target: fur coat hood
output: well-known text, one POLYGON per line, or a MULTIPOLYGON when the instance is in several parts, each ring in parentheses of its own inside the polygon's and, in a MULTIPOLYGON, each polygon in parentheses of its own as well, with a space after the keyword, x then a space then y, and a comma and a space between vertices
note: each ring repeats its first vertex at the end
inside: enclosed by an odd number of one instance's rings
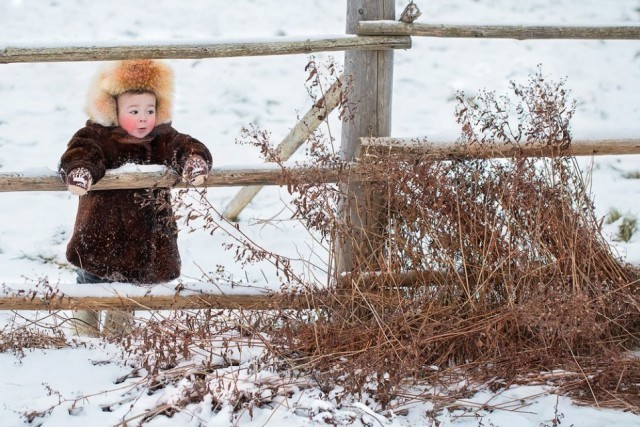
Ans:
POLYGON ((157 124, 171 123, 171 116, 173 97, 173 72, 169 66, 161 62, 147 59, 141 60, 126 60, 109 63, 101 69, 95 77, 89 89, 86 108, 89 118, 93 122, 107 127, 118 126, 116 101, 116 97, 131 90, 152 92, 156 97, 157 102, 156 109, 156 120, 157 124))

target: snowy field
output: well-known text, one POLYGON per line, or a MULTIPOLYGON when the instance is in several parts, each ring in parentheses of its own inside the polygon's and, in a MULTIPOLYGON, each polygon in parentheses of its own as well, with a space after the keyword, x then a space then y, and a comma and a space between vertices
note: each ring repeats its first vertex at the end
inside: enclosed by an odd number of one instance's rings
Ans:
MULTIPOLYGON (((414 38, 411 50, 395 52, 392 136, 404 137, 426 136, 432 140, 454 139, 460 134, 453 117, 454 95, 460 89, 470 95, 481 88, 507 94, 509 80, 524 83, 541 63, 543 73, 556 80, 564 77, 578 105, 572 128, 575 138, 640 138, 640 41, 537 41, 441 39, 414 38)), ((338 34, 344 33, 346 7, 344 0, 268 0, 211 1, 199 0, 141 2, 73 0, 0 0, 0 49, 9 46, 38 46, 62 44, 163 42, 338 34)), ((307 55, 170 61, 177 78, 173 127, 206 143, 213 155, 216 167, 262 163, 257 150, 234 143, 243 128, 253 124, 271 132, 274 144, 279 142, 311 104, 304 84, 307 55)), ((47 417, 35 420, 38 426, 112 426, 161 402, 173 400, 178 392, 169 388, 155 394, 132 396, 126 384, 115 385, 115 380, 128 372, 127 367, 111 361, 118 350, 88 339, 86 347, 30 352, 22 360, 10 354, 0 354, 0 426, 16 426, 25 424, 24 413, 44 410, 62 401, 47 417), (123 405, 108 412, 102 406, 121 400, 123 405)), ((85 123, 84 95, 99 62, 0 64, 0 172, 54 172, 70 136, 85 123)), ((46 277, 52 283, 73 284, 75 277, 63 254, 75 219, 76 198, 65 192, 0 193, 0 286, 32 284, 46 277)), ((381 417, 375 404, 364 399, 338 405, 315 388, 299 388, 279 405, 233 415, 229 407, 214 413, 205 401, 170 419, 159 416, 148 424, 158 426, 292 425, 297 426, 323 425, 327 413, 344 425, 429 426, 430 403, 411 404, 406 415, 381 417)), ((497 24, 599 24, 640 25, 640 0, 431 0, 417 3, 424 13, 418 22, 497 24)), ((488 401, 499 411, 478 411, 479 418, 459 418, 446 410, 437 417, 442 426, 548 426, 561 413, 563 426, 640 426, 640 416, 616 411, 578 406, 539 387, 517 387, 496 395, 482 393, 470 399, 479 406, 488 401)), ((274 187, 263 190, 240 216, 240 225, 258 242, 273 251, 298 257, 316 250, 301 227, 287 220, 286 190, 274 187), (264 226, 263 218, 277 219, 264 226)), ((640 181, 625 177, 640 174, 639 156, 612 156, 581 160, 586 169, 592 169, 592 186, 598 215, 603 218, 612 208, 631 216, 640 216, 640 181)), ((182 281, 195 282, 222 264, 231 277, 257 285, 278 286, 270 270, 261 265, 247 267, 233 264, 232 255, 224 251, 225 236, 183 232, 179 240, 183 264, 182 281)), ((632 263, 640 264, 640 239, 637 232, 629 242, 615 242, 620 254, 632 263)), ((211 188, 208 198, 221 212, 238 188, 211 188)), ((341 63, 342 53, 315 55, 320 61, 332 56, 341 63)), ((7 322, 14 314, 0 311, 0 321, 7 322)), ((408 1, 397 0, 397 16, 408 1)), ((614 239, 617 223, 606 226, 614 239)))

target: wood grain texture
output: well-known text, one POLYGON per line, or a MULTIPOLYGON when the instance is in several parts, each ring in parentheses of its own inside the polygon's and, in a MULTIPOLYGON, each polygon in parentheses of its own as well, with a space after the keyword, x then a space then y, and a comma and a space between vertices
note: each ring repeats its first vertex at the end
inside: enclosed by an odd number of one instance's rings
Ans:
POLYGON ((200 295, 154 296, 88 297, 78 297, 58 296, 46 299, 38 297, 16 296, 6 296, 0 297, 0 310, 14 310, 18 311, 31 310, 103 310, 107 309, 124 310, 168 310, 191 309, 239 309, 266 310, 280 308, 293 308, 300 309, 306 307, 300 298, 288 298, 278 295, 269 296, 259 295, 218 295, 202 294, 200 295))
POLYGON ((362 138, 363 154, 380 156, 393 155, 397 157, 416 158, 427 158, 431 160, 440 160, 474 158, 507 158, 516 155, 522 155, 532 157, 545 157, 561 155, 576 156, 621 155, 640 154, 640 139, 612 139, 574 140, 563 150, 538 144, 522 144, 518 145, 504 144, 492 144, 487 146, 473 145, 460 145, 454 141, 436 142, 432 143, 414 138, 398 138, 386 137, 384 138, 362 138))
POLYGON ((103 61, 133 59, 193 59, 231 57, 300 54, 309 54, 315 52, 355 50, 409 49, 412 41, 406 36, 327 36, 309 38, 301 40, 283 37, 282 40, 254 41, 226 41, 218 43, 188 44, 169 44, 114 46, 77 46, 55 47, 6 47, 0 50, 0 63, 49 62, 94 61, 103 61))
MULTIPOLYGON (((343 123, 341 138, 341 154, 344 160, 353 162, 360 154, 360 138, 367 136, 389 136, 391 131, 393 72, 394 60, 393 51, 379 51, 364 52, 349 51, 345 52, 345 75, 350 84, 348 102, 353 102, 355 114, 353 119, 343 123)), ((382 235, 376 231, 385 224, 385 220, 379 209, 378 197, 370 191, 365 183, 353 182, 344 186, 343 190, 346 197, 340 207, 341 220, 354 231, 348 238, 341 238, 336 242, 335 261, 335 269, 337 273, 350 272, 367 266, 356 266, 354 258, 355 248, 362 254, 361 258, 366 258, 370 253, 372 260, 379 245, 373 236, 382 235)), ((347 13, 346 34, 355 34, 359 21, 384 20, 395 20, 395 0, 347 0, 347 13)))
POLYGON ((371 21, 357 23, 357 34, 361 36, 386 35, 399 35, 446 38, 493 38, 523 40, 552 39, 623 40, 640 40, 640 26, 538 26, 516 25, 455 25, 418 23, 408 24, 400 22, 386 20, 388 21, 371 21))

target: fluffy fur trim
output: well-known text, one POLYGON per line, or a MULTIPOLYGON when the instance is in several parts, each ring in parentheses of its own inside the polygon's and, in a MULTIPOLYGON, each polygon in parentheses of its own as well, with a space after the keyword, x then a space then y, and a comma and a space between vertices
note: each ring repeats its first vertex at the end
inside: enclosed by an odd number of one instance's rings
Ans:
POLYGON ((137 90, 148 91, 155 94, 157 102, 156 113, 156 124, 162 124, 171 122, 171 114, 173 98, 173 72, 169 66, 158 61, 147 60, 125 60, 107 64, 99 71, 89 89, 86 110, 91 121, 104 126, 118 126, 116 103, 115 97, 131 90, 137 90))

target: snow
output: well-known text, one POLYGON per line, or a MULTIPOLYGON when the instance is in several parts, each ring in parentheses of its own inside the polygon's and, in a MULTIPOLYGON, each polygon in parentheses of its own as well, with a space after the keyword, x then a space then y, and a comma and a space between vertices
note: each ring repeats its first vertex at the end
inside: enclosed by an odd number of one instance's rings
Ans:
MULTIPOLYGON (((470 94, 482 89, 506 93, 510 79, 523 84, 540 63, 544 73, 556 79, 564 77, 579 105, 572 126, 575 139, 612 138, 638 138, 640 131, 640 41, 512 40, 413 38, 413 48, 395 51, 392 136, 426 136, 432 141, 456 139, 459 131, 453 117, 453 96, 458 89, 470 94)), ((158 40, 180 45, 198 40, 212 41, 301 39, 343 34, 346 8, 343 0, 251 0, 213 3, 202 0, 140 2, 76 0, 5 0, 0 2, 0 47, 73 46, 80 40, 98 46, 129 44, 142 45, 158 40)), ((275 146, 312 105, 304 86, 306 54, 169 61, 176 74, 175 128, 208 144, 217 169, 267 167, 254 148, 234 143, 244 126, 255 125, 270 132, 275 146)), ((0 426, 24 425, 26 412, 52 410, 34 421, 35 426, 114 425, 178 396, 178 384, 148 395, 133 378, 115 383, 131 369, 118 362, 119 348, 91 339, 82 339, 70 348, 29 351, 21 358, 9 353, 0 354, 0 426)), ((84 94, 99 63, 83 62, 0 64, 0 173, 19 173, 24 176, 52 175, 70 136, 85 123, 84 94)), ((84 291, 74 286, 75 272, 66 265, 64 252, 75 219, 76 198, 65 192, 0 192, 0 283, 7 289, 31 289, 44 277, 71 293, 84 291)), ((211 401, 195 404, 170 418, 159 416, 147 423, 151 426, 322 425, 329 421, 340 425, 429 426, 433 403, 408 403, 406 414, 386 416, 367 397, 338 405, 314 385, 291 383, 288 397, 275 396, 277 404, 233 413, 229 404, 213 412, 211 401)), ((527 23, 535 25, 639 25, 640 7, 637 0, 432 0, 417 3, 423 13, 418 22, 501 25, 527 23)), ((480 392, 462 405, 477 409, 478 417, 460 417, 445 410, 437 416, 442 425, 547 426, 560 414, 563 426, 640 426, 640 416, 619 411, 580 406, 541 387, 511 387, 500 393, 480 392)), ((257 242, 274 251, 304 259, 323 252, 300 225, 288 220, 286 188, 268 187, 261 192, 240 216, 240 226, 257 242), (259 219, 277 218, 268 224, 259 219)), ((251 285, 277 287, 281 282, 266 265, 246 266, 235 263, 231 254, 224 250, 225 236, 196 232, 180 234, 184 281, 197 289, 217 265, 224 265, 229 279, 251 285)), ((598 215, 604 217, 612 207, 625 214, 640 215, 640 183, 622 175, 640 171, 638 156, 608 156, 580 161, 593 167, 592 186, 598 215)), ((268 381, 272 373, 229 370, 239 388, 255 391, 258 381, 268 381)), ((210 188, 207 199, 221 212, 239 188, 210 188)), ((629 242, 615 244, 626 260, 640 265, 640 240, 636 234, 629 242)), ((123 284, 102 287, 103 294, 143 291, 123 284)), ((314 55, 319 62, 331 57, 342 62, 342 52, 314 55)), ((7 323, 16 315, 0 311, 0 322, 7 323)), ((130 164, 121 171, 150 171, 130 164)), ((408 2, 397 0, 397 17, 408 2)), ((244 361, 254 356, 251 349, 245 349, 244 361)), ((291 161, 304 159, 300 149, 291 161)), ((606 226, 613 237, 616 223, 606 226)), ((224 291, 246 292, 242 287, 224 291)), ((166 286, 169 293, 176 281, 166 286)))
POLYGON ((150 40, 150 39, 114 42, 110 41, 97 42, 90 40, 76 40, 65 42, 55 41, 41 42, 11 42, 7 44, 0 45, 0 49, 14 48, 19 49, 62 48, 101 48, 134 46, 139 47, 195 47, 225 45, 248 45, 260 43, 275 43, 282 44, 299 43, 319 41, 328 41, 337 39, 342 40, 355 39, 357 35, 344 34, 323 34, 320 36, 309 37, 301 36, 284 36, 264 37, 242 38, 226 38, 190 39, 188 40, 182 39, 178 41, 165 39, 150 40))
POLYGON ((163 173, 167 170, 164 166, 160 165, 141 165, 130 163, 126 163, 118 168, 110 170, 110 172, 115 175, 117 174, 135 172, 156 172, 163 173))
MULTIPOLYGON (((48 284, 60 294, 70 297, 116 297, 171 296, 176 294, 176 284, 136 285, 114 282, 116 283, 87 284, 83 287, 68 283, 48 284)), ((180 295, 187 296, 205 293, 221 293, 225 295, 255 295, 268 294, 279 289, 269 289, 268 285, 260 287, 251 287, 231 282, 216 282, 215 286, 208 282, 191 282, 180 285, 180 295)), ((48 290, 44 284, 19 283, 15 284, 4 284, 0 290, 0 294, 9 297, 24 295, 30 295, 33 291, 38 295, 45 295, 48 290)))

